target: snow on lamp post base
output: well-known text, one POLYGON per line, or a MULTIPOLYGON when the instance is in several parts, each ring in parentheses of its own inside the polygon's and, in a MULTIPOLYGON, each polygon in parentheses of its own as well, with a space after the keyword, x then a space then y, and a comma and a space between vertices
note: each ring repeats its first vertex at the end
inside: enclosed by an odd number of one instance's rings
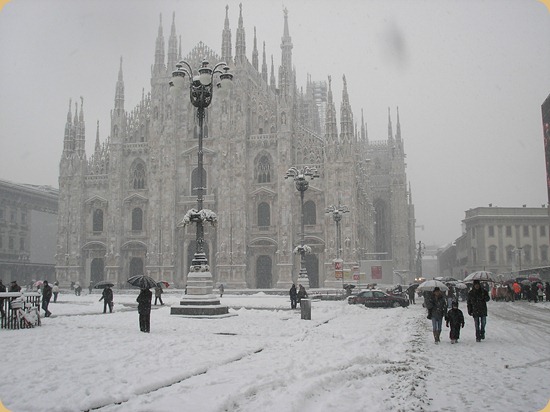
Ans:
POLYGON ((192 266, 188 275, 187 292, 181 299, 179 305, 172 305, 170 314, 175 315, 182 315, 192 317, 220 317, 229 316, 228 307, 220 304, 219 298, 213 294, 213 281, 208 265, 192 266))
POLYGON ((180 315, 192 317, 222 317, 229 316, 228 307, 220 304, 220 300, 213 293, 213 281, 206 255, 203 250, 202 246, 203 240, 203 222, 209 222, 215 227, 217 223, 217 215, 212 211, 208 209, 190 209, 185 215, 182 220, 177 226, 184 227, 191 223, 195 223, 198 227, 197 244, 199 245, 193 259, 187 279, 187 283, 186 292, 181 299, 179 305, 172 305, 170 314, 175 315, 180 315))

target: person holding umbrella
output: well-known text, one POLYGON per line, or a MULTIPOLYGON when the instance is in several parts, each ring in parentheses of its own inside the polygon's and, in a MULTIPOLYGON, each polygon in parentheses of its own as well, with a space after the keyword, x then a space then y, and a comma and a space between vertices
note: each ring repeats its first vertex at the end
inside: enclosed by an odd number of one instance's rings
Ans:
POLYGON ((107 284, 104 288, 102 293, 102 297, 98 300, 100 301, 103 300, 104 302, 104 308, 103 313, 106 313, 107 305, 109 308, 110 313, 112 313, 113 305, 113 292, 110 286, 107 284))
POLYGON ((481 342, 481 340, 485 339, 485 331, 487 312, 487 306, 486 302, 490 301, 490 296, 486 290, 482 288, 479 280, 473 280, 473 287, 468 295, 467 306, 468 314, 474 318, 475 329, 476 333, 476 342, 481 342))
POLYGON ((140 327, 140 331, 147 333, 151 332, 150 331, 150 318, 151 308, 152 292, 146 288, 142 288, 136 300, 138 303, 139 323, 140 327))

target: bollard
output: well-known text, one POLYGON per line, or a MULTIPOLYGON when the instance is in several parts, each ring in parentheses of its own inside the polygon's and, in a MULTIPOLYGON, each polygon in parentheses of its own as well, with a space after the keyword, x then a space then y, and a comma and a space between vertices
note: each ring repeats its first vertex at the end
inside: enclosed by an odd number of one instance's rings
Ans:
POLYGON ((301 319, 310 320, 311 320, 311 300, 302 298, 300 302, 301 314, 301 319))

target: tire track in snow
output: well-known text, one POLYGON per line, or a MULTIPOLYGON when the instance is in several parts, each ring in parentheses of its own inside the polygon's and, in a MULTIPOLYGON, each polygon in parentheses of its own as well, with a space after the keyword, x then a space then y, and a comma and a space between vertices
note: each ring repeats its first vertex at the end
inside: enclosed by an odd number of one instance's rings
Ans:
POLYGON ((203 375, 209 372, 210 369, 215 368, 233 363, 238 362, 247 357, 260 353, 265 349, 262 347, 252 351, 229 358, 225 361, 209 367, 200 368, 190 373, 183 374, 168 382, 164 382, 158 385, 149 385, 148 390, 138 391, 134 393, 129 397, 110 402, 84 410, 83 412, 87 412, 99 410, 111 406, 120 405, 139 396, 143 396, 178 384, 197 376, 203 375))

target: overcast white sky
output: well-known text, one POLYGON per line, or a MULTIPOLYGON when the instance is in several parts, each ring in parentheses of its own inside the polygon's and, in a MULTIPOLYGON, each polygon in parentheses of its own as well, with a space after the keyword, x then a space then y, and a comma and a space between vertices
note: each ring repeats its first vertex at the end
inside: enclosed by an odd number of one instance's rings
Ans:
MULTIPOLYGON (((429 245, 450 243, 459 236, 465 209, 481 206, 540 206, 547 203, 540 105, 550 93, 550 12, 538 0, 488 0, 484 1, 406 0, 287 0, 290 32, 294 46, 293 55, 299 86, 305 86, 308 72, 316 80, 325 80, 330 74, 339 113, 342 74, 346 74, 354 118, 359 122, 363 107, 371 141, 387 138, 387 111, 390 106, 395 128, 395 108, 399 106, 408 167, 407 172, 412 187, 418 228, 416 238, 429 245)), ((240 1, 110 0, 11 0, 0 13, 0 179, 58 187, 58 169, 69 99, 83 96, 88 157, 92 153, 98 119, 100 123, 100 140, 107 138, 110 111, 113 106, 120 56, 124 56, 125 108, 130 111, 140 100, 142 88, 148 93, 160 13, 163 17, 166 44, 174 10, 184 56, 200 39, 220 54, 225 7, 228 3, 234 49, 240 1)), ((254 25, 260 47, 265 40, 268 57, 273 53, 276 67, 280 61, 280 45, 283 28, 283 3, 278 1, 242 1, 248 56, 251 61, 254 25)))

